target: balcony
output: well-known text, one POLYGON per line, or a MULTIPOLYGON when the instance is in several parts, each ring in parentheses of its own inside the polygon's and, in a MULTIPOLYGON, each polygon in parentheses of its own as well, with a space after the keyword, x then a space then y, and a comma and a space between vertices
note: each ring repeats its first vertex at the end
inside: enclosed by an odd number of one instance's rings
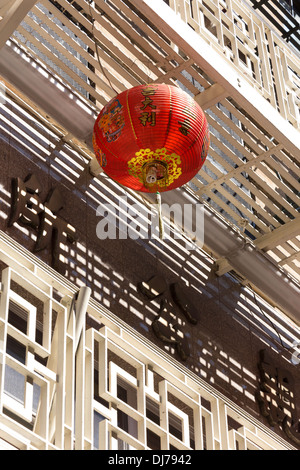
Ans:
MULTIPOLYGON (((236 323, 248 322, 258 337, 262 336, 275 351, 281 351, 277 330, 284 341, 283 359, 290 362, 293 345, 299 343, 300 220, 299 211, 299 129, 300 125, 299 108, 300 69, 299 54, 292 43, 294 33, 284 38, 281 30, 249 2, 229 0, 157 1, 152 0, 44 1, 12 1, 0 10, 0 78, 1 134, 3 139, 72 191, 78 206, 94 213, 99 201, 116 204, 119 193, 126 194, 128 205, 151 211, 153 200, 125 190, 106 178, 94 157, 91 139, 93 124, 98 113, 116 94, 135 85, 153 82, 176 85, 187 91, 204 109, 210 126, 211 147, 204 167, 190 183, 174 193, 163 195, 163 201, 170 204, 201 203, 205 208, 205 242, 204 247, 178 224, 171 226, 181 238, 151 241, 147 247, 176 271, 187 256, 184 241, 196 247, 183 270, 203 286, 204 275, 213 268, 221 284, 230 278, 243 287, 243 295, 236 304, 230 299, 228 309, 236 314, 236 323), (271 323, 264 316, 265 308, 271 323)), ((5 289, 1 293, 1 400, 1 438, 18 448, 149 448, 160 445, 164 448, 195 449, 289 449, 294 447, 220 393, 196 372, 191 372, 111 312, 112 297, 102 293, 101 265, 96 252, 81 244, 66 254, 69 279, 59 275, 1 232, 1 267, 5 289), (96 297, 88 306, 88 328, 78 351, 80 370, 78 395, 88 397, 89 409, 62 399, 66 391, 73 397, 73 376, 58 384, 57 376, 75 368, 74 322, 70 321, 70 303, 92 263, 96 297), (38 306, 21 297, 21 289, 43 300, 46 306, 44 320, 34 314, 38 306), (22 386, 23 396, 14 396, 7 370, 22 386), (54 337, 62 356, 57 355, 49 331, 53 318, 57 326, 54 337), (91 391, 101 373, 110 385, 91 391), (76 412, 82 419, 82 428, 72 427, 76 412), (8 299, 17 299, 17 306, 10 312, 8 299), (58 410, 59 422, 51 413, 52 406, 58 410), (182 412, 182 403, 188 403, 188 412, 182 412), (20 283, 17 293, 9 286, 20 283), (126 358, 127 365, 124 369, 120 357, 126 358)), ((234 386, 247 399, 255 402, 253 375, 221 348, 217 371, 218 380, 227 382, 227 370, 234 369, 238 379, 234 386), (243 388, 239 382, 242 372, 246 377, 243 388)), ((205 378, 209 377, 211 349, 208 342, 201 350, 205 378)), ((128 297, 123 302, 135 300, 132 310, 138 319, 140 314, 135 290, 128 280, 128 297)), ((1 223, 5 220, 10 195, 1 187, 1 223)), ((112 285, 120 286, 120 273, 113 273, 112 285)), ((27 242, 31 235, 21 232, 17 235, 27 242)), ((215 286, 209 286, 208 296, 215 296, 215 286)))
MULTIPOLYGON (((227 223, 256 250, 265 254, 284 273, 292 280, 299 282, 299 129, 299 56, 273 28, 266 28, 267 23, 246 2, 226 1, 191 1, 161 3, 158 8, 144 0, 134 6, 128 1, 88 2, 51 2, 46 0, 35 4, 26 13, 24 3, 12 16, 9 11, 3 11, 0 63, 5 90, 16 95, 51 126, 59 130, 64 141, 81 150, 89 157, 95 175, 100 171, 95 161, 91 143, 91 132, 95 117, 103 106, 117 93, 129 87, 148 82, 164 82, 183 87, 203 108, 207 114, 211 132, 211 147, 205 167, 181 193, 191 195, 227 223), (22 64, 23 74, 18 73, 22 64)), ((222 259, 225 250, 218 250, 208 240, 208 248, 222 259)), ((240 274, 247 278, 240 265, 240 274)))
MULTIPOLYGON (((79 289, 20 246, 13 246, 8 236, 0 235, 0 260, 2 268, 2 287, 0 301, 0 448, 27 450, 93 449, 108 450, 180 450, 184 451, 197 450, 293 450, 293 446, 223 395, 199 375, 189 370, 94 300, 83 301, 78 307, 88 314, 78 331, 80 313, 73 301, 79 289)), ((281 317, 285 340, 292 340, 293 332, 281 317)), ((263 326, 257 318, 258 329, 263 326)))
POLYGON ((262 0, 260 1, 251 1, 253 8, 262 14, 272 26, 276 28, 280 35, 284 39, 295 48, 295 52, 300 50, 300 15, 299 6, 296 2, 284 0, 278 1, 266 1, 262 0))

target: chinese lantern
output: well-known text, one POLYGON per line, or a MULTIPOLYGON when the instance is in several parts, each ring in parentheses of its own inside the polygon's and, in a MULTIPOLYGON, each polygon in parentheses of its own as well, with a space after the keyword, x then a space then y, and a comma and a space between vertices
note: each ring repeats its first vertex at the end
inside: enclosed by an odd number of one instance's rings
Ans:
POLYGON ((209 134, 207 121, 201 108, 187 93, 177 87, 164 84, 148 84, 134 87, 121 93, 111 100, 101 111, 95 122, 93 136, 93 145, 96 158, 106 174, 114 180, 127 187, 137 191, 156 193, 172 190, 190 181, 198 172, 202 166, 207 155, 209 144, 209 134))

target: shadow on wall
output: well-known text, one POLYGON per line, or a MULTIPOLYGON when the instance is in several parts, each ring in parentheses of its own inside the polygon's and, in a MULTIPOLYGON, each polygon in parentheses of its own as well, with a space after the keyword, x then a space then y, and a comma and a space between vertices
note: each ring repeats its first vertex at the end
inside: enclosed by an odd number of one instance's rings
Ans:
MULTIPOLYGON (((243 286, 229 274, 218 278, 214 275, 212 259, 199 249, 187 250, 184 238, 163 240, 156 238, 119 239, 121 232, 117 229, 117 239, 98 239, 96 232, 99 219, 96 214, 99 204, 111 204, 116 206, 120 197, 124 195, 124 190, 104 176, 93 178, 86 173, 86 163, 83 158, 45 129, 39 129, 39 140, 32 126, 27 140, 11 134, 8 129, 2 129, 0 161, 1 168, 0 181, 0 229, 30 251, 34 251, 38 238, 38 230, 18 218, 8 227, 12 206, 12 182, 17 178, 24 182, 29 175, 35 175, 39 183, 39 194, 40 202, 43 208, 57 187, 61 197, 61 204, 54 215, 76 230, 76 240, 61 240, 59 257, 64 270, 63 274, 77 286, 86 285, 91 286, 93 298, 182 363, 246 410, 262 419, 256 396, 260 378, 258 366, 260 349, 268 349, 274 360, 294 374, 295 390, 299 390, 300 370, 290 363, 290 354, 282 345, 277 332, 263 314, 262 309, 272 308, 265 305, 261 308, 256 302, 251 291, 243 286), (149 293, 149 285, 154 288, 155 295, 149 293)), ((51 264, 53 253, 53 237, 49 237, 47 244, 35 254, 47 264, 51 264)), ((129 204, 135 201, 134 196, 128 195, 129 204)), ((30 206, 29 198, 26 204, 27 210, 33 210, 30 206)))

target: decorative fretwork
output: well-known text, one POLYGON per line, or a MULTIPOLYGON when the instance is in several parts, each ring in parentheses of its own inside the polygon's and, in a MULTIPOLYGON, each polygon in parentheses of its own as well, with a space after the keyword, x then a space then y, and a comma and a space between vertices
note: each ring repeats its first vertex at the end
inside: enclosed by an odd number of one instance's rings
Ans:
POLYGON ((0 447, 23 449, 178 449, 184 450, 207 449, 292 449, 290 445, 236 406, 199 378, 123 323, 91 299, 83 313, 87 313, 84 333, 76 337, 77 302, 77 288, 25 251, 11 247, 2 235, 0 242, 1 261, 3 266, 1 281, 0 314, 0 447))
POLYGON ((260 17, 244 2, 233 0, 185 0, 181 2, 170 0, 170 7, 180 14, 181 18, 190 26, 216 50, 243 74, 244 78, 256 88, 280 113, 286 119, 296 127, 300 127, 299 105, 300 75, 300 63, 295 49, 290 49, 284 40, 260 17))
MULTIPOLYGON (((164 24, 158 8, 154 18, 165 28, 158 28, 147 15, 145 7, 129 0, 114 0, 107 2, 68 1, 52 2, 44 0, 32 8, 15 32, 9 45, 21 58, 24 51, 33 63, 39 64, 73 94, 73 103, 78 99, 95 115, 119 92, 142 83, 166 83, 182 87, 200 103, 206 113, 211 133, 211 143, 208 157, 200 172, 188 186, 188 190, 241 232, 259 248, 268 253, 280 268, 299 281, 300 272, 299 255, 299 174, 297 134, 300 124, 299 111, 300 65, 298 52, 252 7, 252 2, 232 0, 191 0, 161 2, 163 7, 175 11, 182 20, 199 35, 199 41, 206 42, 237 78, 240 93, 229 91, 232 83, 219 83, 213 72, 206 72, 200 56, 192 58, 185 41, 176 42, 176 32, 164 24), (243 97, 243 80, 253 88, 253 100, 264 98, 268 106, 273 106, 276 123, 279 117, 281 124, 274 130, 267 118, 250 109, 243 97), (284 129, 291 131, 284 135, 284 129)), ((77 146, 93 159, 94 155, 86 140, 78 143, 76 134, 60 123, 65 141, 77 146)), ((92 118, 84 132, 89 135, 94 122, 92 118)), ((83 112, 79 106, 80 120, 83 112)))

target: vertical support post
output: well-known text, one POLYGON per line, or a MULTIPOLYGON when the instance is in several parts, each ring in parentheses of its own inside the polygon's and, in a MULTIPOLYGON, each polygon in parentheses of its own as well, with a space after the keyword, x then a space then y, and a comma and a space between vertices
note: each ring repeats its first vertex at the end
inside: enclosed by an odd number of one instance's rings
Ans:
POLYGON ((1 294, 0 297, 0 412, 2 415, 3 409, 3 397, 4 389, 5 367, 6 350, 7 332, 7 325, 9 305, 9 300, 10 278, 11 280, 10 272, 10 268, 2 270, 1 294))

